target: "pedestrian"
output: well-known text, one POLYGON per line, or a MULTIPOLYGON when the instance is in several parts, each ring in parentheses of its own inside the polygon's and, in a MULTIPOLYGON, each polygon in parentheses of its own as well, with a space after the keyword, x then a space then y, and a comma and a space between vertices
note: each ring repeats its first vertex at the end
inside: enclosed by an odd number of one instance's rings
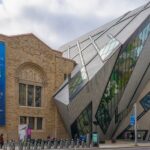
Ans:
POLYGON ((31 138, 31 128, 27 128, 27 140, 29 140, 30 142, 31 138))
POLYGON ((0 148, 2 148, 4 144, 3 134, 1 134, 0 137, 0 148))

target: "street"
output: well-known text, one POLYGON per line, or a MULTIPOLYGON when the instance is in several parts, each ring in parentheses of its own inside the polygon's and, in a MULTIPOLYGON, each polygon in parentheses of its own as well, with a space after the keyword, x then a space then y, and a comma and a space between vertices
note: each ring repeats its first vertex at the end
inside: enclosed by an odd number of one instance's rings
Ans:
MULTIPOLYGON (((108 149, 99 149, 102 150, 117 150, 115 149, 120 150, 150 150, 150 147, 137 147, 133 148, 114 148, 110 149, 112 148, 108 149)), ((98 150, 98 149, 97 148, 97 150, 98 150)))

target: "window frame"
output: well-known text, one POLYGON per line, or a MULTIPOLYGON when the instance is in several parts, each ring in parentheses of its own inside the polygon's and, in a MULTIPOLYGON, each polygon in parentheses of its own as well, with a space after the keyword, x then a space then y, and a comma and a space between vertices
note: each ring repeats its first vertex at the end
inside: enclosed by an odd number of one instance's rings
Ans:
POLYGON ((31 130, 36 131, 43 131, 44 129, 44 117, 42 116, 30 116, 22 115, 20 116, 19 117, 19 125, 25 124, 29 125, 29 118, 34 118, 34 128, 31 130), (38 120, 37 122, 38 118, 41 118, 42 120, 42 126, 41 127, 43 128, 39 129, 38 128, 38 124, 37 126, 38 120), (26 119, 26 123, 21 123, 21 117, 27 118, 26 119))
POLYGON ((43 102, 44 96, 43 95, 44 91, 44 87, 42 83, 35 82, 31 81, 30 82, 22 80, 19 80, 18 85, 18 101, 19 107, 24 107, 35 108, 42 108, 43 106, 43 102), (26 100, 25 105, 21 105, 20 102, 20 98, 19 100, 20 96, 20 86, 19 85, 21 84, 25 84, 26 88, 26 100), (33 95, 34 93, 33 98, 33 106, 29 106, 28 103, 28 87, 29 85, 33 85, 33 93, 34 91, 33 95), (41 105, 39 106, 40 107, 36 106, 36 101, 35 103, 36 99, 35 101, 36 97, 36 94, 35 96, 36 92, 36 87, 41 87, 41 105))

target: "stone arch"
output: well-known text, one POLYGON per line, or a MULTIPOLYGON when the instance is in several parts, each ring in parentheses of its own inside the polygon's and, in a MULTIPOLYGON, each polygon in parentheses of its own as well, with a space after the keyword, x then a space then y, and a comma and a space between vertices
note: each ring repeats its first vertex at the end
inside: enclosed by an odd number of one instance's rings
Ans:
POLYGON ((27 62, 22 64, 17 68, 16 73, 16 77, 18 80, 22 80, 26 81, 39 83, 44 84, 46 83, 47 78, 45 73, 42 67, 34 63, 30 62, 27 62))

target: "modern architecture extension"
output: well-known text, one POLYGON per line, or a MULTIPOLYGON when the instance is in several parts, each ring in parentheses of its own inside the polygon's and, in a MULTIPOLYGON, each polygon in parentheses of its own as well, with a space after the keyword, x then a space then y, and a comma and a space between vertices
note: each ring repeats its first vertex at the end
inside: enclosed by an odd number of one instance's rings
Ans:
POLYGON ((147 4, 127 13, 95 30, 84 35, 75 40, 68 43, 60 47, 64 57, 76 61, 77 64, 71 74, 60 87, 54 96, 55 102, 63 119, 68 132, 73 137, 83 135, 97 131, 100 135, 100 139, 129 138, 134 138, 133 128, 130 124, 130 116, 133 112, 133 107, 134 103, 137 103, 138 115, 137 113, 138 131, 138 138, 142 140, 146 140, 150 139, 150 71, 150 3, 147 4))

